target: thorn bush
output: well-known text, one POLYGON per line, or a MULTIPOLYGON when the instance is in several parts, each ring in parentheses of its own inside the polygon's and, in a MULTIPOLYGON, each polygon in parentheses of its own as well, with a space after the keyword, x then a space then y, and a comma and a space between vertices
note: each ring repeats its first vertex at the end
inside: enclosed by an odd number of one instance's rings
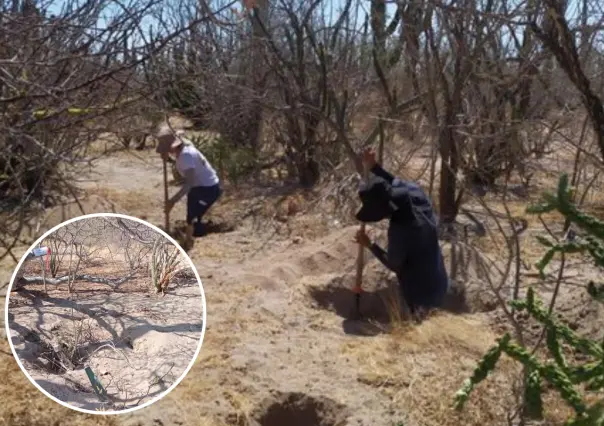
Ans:
MULTIPOLYGON (((525 382, 525 411, 531 418, 543 418, 542 394, 544 390, 543 381, 547 381, 574 411, 574 417, 568 420, 567 425, 578 426, 604 426, 604 399, 600 399, 590 405, 586 401, 584 392, 595 392, 604 390, 604 339, 600 342, 577 334, 547 310, 530 287, 525 299, 510 302, 514 310, 527 312, 531 317, 543 325, 546 333, 547 361, 542 361, 530 353, 527 348, 512 340, 511 334, 506 334, 497 340, 497 344, 488 351, 479 362, 472 376, 464 381, 462 386, 455 395, 455 408, 461 411, 477 384, 483 381, 495 367, 503 353, 524 365, 528 372, 528 378, 525 382), (566 359, 561 344, 563 342, 584 356, 585 361, 573 364, 566 359)), ((556 253, 570 254, 577 253, 589 254, 597 267, 604 267, 604 223, 580 211, 572 201, 567 175, 562 175, 559 181, 557 194, 545 193, 541 202, 526 209, 529 214, 540 214, 556 210, 572 223, 584 231, 585 236, 572 241, 552 242, 540 236, 539 240, 548 250, 536 266, 543 278, 545 268, 552 260, 556 253)), ((589 294, 596 300, 604 303, 604 286, 589 282, 587 289, 589 294)))

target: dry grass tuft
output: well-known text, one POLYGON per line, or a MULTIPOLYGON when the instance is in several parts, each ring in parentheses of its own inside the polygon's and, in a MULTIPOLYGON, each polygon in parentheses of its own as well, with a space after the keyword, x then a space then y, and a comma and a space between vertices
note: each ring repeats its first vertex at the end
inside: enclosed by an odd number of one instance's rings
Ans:
POLYGON ((198 401, 205 394, 217 385, 213 380, 208 380, 208 371, 226 371, 230 366, 229 350, 238 340, 228 333, 222 333, 215 329, 207 332, 204 338, 203 346, 198 358, 186 377, 173 392, 174 395, 178 395, 178 399, 182 401, 198 401))
MULTIPOLYGON (((476 390, 463 412, 459 413, 452 408, 453 396, 466 378, 470 377, 478 361, 495 342, 497 335, 484 326, 485 320, 482 315, 460 316, 447 313, 437 313, 419 325, 406 323, 390 334, 377 339, 371 343, 345 348, 360 359, 364 359, 366 367, 359 372, 359 379, 391 397, 394 402, 406 408, 411 415, 410 420, 415 423, 427 426, 434 425, 504 425, 509 412, 515 405, 514 384, 521 373, 521 367, 510 358, 502 357, 495 371, 476 390)), ((572 410, 565 404, 556 392, 544 393, 545 418, 542 425, 561 425, 571 416, 572 410)))
POLYGON ((362 361, 364 366, 359 373, 359 380, 388 395, 394 403, 407 409, 413 422, 424 425, 475 425, 496 424, 504 417, 504 407, 512 405, 510 375, 515 371, 511 362, 504 362, 499 370, 476 394, 466 412, 459 414, 452 409, 453 396, 462 383, 472 372, 478 360, 494 342, 496 336, 484 326, 484 321, 476 316, 466 317, 440 313, 419 325, 409 325, 397 329, 395 333, 379 337, 367 342, 351 342, 343 350, 362 361), (506 392, 507 388, 510 399, 501 398, 506 392))
MULTIPOLYGON (((162 205, 161 204, 162 198, 158 195, 156 203, 149 199, 149 195, 136 191, 127 191, 104 187, 102 187, 88 190, 88 194, 94 194, 107 200, 110 200, 117 212, 128 212, 129 215, 133 215, 135 216, 148 214, 151 207, 156 210, 161 214, 162 205)), ((158 194, 161 192, 158 188, 158 194)))
POLYGON ((203 347, 196 362, 183 381, 161 402, 176 405, 185 425, 216 426, 226 426, 219 416, 209 414, 205 403, 210 403, 217 398, 222 399, 237 408, 237 412, 243 415, 246 407, 250 409, 251 403, 245 401, 243 397, 234 392, 228 391, 230 387, 227 383, 230 379, 229 375, 223 373, 233 370, 229 353, 232 347, 238 341, 231 334, 214 329, 208 332, 204 338, 203 347))
MULTIPOLYGON (((497 335, 484 326, 485 320, 480 315, 458 316, 446 313, 438 313, 419 325, 408 325, 397 328, 394 333, 363 342, 351 341, 342 348, 345 355, 357 357, 363 367, 358 374, 358 380, 389 396, 396 405, 409 411, 411 424, 432 425, 494 425, 505 424, 507 410, 514 406, 513 387, 514 377, 518 377, 520 369, 513 361, 504 357, 496 370, 476 391, 465 410, 459 414, 452 409, 453 396, 465 379, 471 375, 478 361, 494 343, 497 335)), ((561 419, 568 418, 569 412, 556 395, 548 395, 545 401, 548 417, 545 424, 558 424, 561 419)))

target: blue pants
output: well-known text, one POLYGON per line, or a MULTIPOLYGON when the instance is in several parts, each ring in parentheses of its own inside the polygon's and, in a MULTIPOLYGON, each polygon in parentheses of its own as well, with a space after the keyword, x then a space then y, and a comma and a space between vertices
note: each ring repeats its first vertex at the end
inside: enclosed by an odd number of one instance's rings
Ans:
POLYGON ((215 185, 208 187, 195 187, 190 190, 187 195, 187 216, 186 221, 190 226, 194 221, 196 219, 200 226, 202 218, 212 205, 218 200, 222 193, 219 183, 215 185))

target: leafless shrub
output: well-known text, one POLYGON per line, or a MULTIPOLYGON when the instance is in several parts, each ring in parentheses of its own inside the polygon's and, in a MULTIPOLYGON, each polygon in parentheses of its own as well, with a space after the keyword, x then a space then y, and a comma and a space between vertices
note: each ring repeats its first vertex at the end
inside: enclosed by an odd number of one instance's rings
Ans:
POLYGON ((127 262, 131 270, 137 270, 141 268, 143 263, 147 258, 150 253, 151 249, 149 246, 138 244, 134 241, 129 238, 125 245, 124 250, 124 255, 127 262))
MULTIPOLYGON (((0 21, 1 67, 0 88, 2 116, 0 120, 0 149, 3 154, 0 163, 0 244, 3 248, 0 257, 13 256, 12 249, 22 242, 21 231, 47 207, 78 196, 77 182, 89 165, 107 150, 93 143, 106 133, 148 134, 162 114, 162 106, 155 94, 159 89, 148 69, 151 59, 188 28, 166 20, 156 0, 134 0, 119 6, 108 0, 95 0, 87 3, 68 2, 42 4, 28 1, 14 1, 2 5, 3 11, 0 21), (147 30, 145 20, 153 19, 153 24, 147 30)), ((211 18, 212 12, 187 22, 189 27, 211 18)))

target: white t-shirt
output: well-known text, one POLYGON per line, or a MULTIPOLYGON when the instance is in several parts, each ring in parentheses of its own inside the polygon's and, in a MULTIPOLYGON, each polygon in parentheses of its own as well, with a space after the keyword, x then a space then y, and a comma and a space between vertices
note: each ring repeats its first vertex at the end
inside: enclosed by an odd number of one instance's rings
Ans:
POLYGON ((199 150, 198 150, 191 144, 185 143, 185 144, 175 161, 177 170, 181 176, 185 177, 185 171, 189 169, 195 169, 195 177, 193 183, 193 187, 202 186, 207 187, 215 185, 219 183, 219 179, 215 170, 199 150))

